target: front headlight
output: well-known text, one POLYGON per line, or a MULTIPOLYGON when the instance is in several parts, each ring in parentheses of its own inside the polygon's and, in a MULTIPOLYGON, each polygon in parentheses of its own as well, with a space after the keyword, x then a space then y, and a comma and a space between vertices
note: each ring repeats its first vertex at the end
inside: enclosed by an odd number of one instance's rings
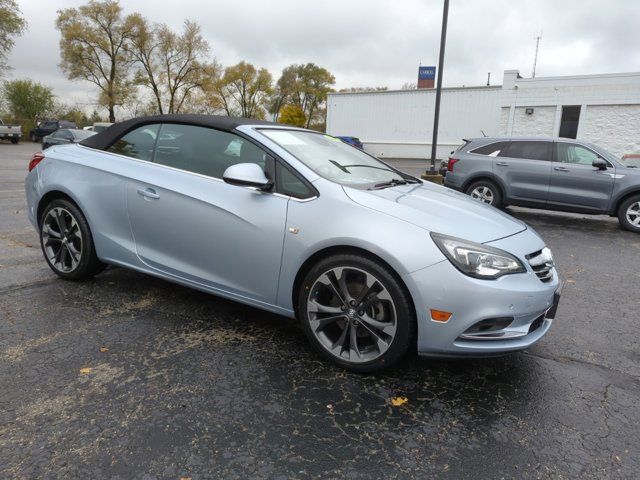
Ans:
POLYGON ((431 237, 442 252, 451 262, 455 267, 465 274, 473 277, 485 279, 494 279, 508 274, 525 273, 526 269, 519 259, 505 251, 489 246, 441 234, 431 233, 431 237))

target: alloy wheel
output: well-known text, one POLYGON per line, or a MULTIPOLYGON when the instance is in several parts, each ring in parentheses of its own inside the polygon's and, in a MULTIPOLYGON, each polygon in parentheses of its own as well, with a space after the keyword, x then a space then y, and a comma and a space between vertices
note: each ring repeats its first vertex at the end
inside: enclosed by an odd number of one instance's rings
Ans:
POLYGON ((52 266, 57 270, 63 273, 69 273, 76 269, 81 259, 83 243, 82 242, 82 237, 78 223, 74 216, 66 209, 62 207, 55 207, 48 211, 42 222, 41 232, 43 248, 46 256, 52 266))
POLYGON ((387 351, 392 343, 397 329, 396 307, 387 288, 373 275, 361 269, 350 267, 335 267, 320 275, 310 290, 307 303, 307 314, 311 330, 322 346, 335 357, 355 363, 363 363, 377 359, 387 351))
POLYGON ((640 202, 635 202, 628 206, 626 213, 626 217, 628 221, 632 226, 636 227, 640 227, 640 202))
POLYGON ((494 196, 493 191, 489 187, 485 186, 479 186, 471 191, 470 195, 473 199, 490 205, 493 204, 494 196))

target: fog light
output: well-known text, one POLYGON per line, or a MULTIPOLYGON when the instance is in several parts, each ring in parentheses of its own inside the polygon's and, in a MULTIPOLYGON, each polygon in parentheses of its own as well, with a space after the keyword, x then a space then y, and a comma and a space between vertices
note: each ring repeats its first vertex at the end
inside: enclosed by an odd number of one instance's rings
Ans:
POLYGON ((434 321, 445 323, 451 318, 452 314, 451 312, 442 311, 433 309, 430 310, 431 318, 434 321))

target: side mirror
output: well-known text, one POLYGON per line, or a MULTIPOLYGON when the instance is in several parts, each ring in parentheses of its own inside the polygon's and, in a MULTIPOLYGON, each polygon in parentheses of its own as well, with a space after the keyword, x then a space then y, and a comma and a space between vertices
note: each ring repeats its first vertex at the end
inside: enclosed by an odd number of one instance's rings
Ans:
POLYGON ((228 167, 225 171, 223 175, 224 182, 234 185, 257 188, 261 190, 267 190, 271 188, 272 184, 266 176, 262 168, 258 165, 254 163, 241 163, 228 167))
POLYGON ((607 168, 607 164, 605 160, 599 157, 595 159, 594 159, 591 165, 599 170, 606 170, 607 168))

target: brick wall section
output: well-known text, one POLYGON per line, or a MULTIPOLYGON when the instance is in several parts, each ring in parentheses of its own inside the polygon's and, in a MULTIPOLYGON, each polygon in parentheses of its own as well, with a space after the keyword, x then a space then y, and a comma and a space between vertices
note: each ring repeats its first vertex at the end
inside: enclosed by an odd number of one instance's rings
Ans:
MULTIPOLYGON (((529 107, 534 109, 534 113, 528 116, 525 112, 527 107, 516 107, 511 132, 503 130, 503 134, 517 136, 552 136, 554 133, 554 123, 556 111, 556 106, 552 107, 529 107)), ((507 108, 507 117, 510 110, 507 108)))
POLYGON ((640 153, 640 105, 589 105, 586 114, 586 121, 583 126, 581 138, 601 146, 619 156, 626 154, 640 153))

